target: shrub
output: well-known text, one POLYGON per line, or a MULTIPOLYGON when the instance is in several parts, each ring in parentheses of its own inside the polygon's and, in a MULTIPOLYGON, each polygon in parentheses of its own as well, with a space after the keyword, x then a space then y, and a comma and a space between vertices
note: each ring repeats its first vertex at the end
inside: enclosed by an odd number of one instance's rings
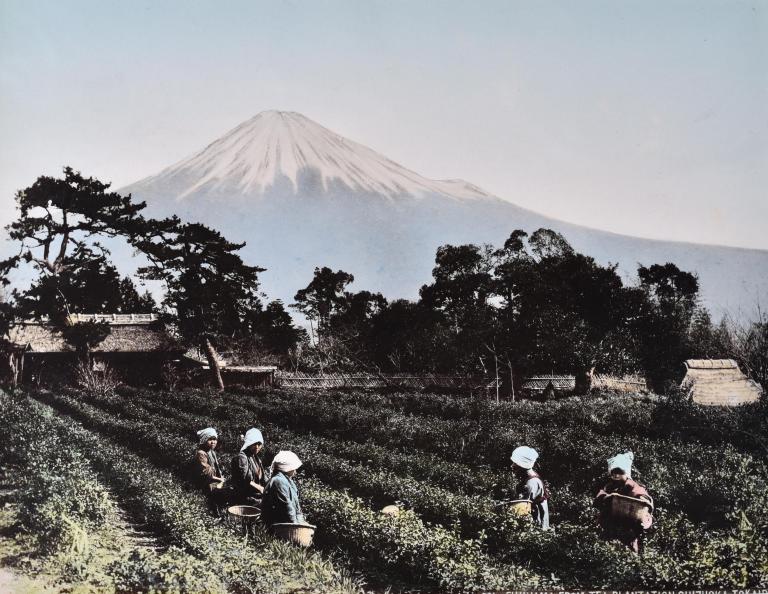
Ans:
POLYGON ((113 394, 115 390, 121 383, 119 378, 112 368, 105 364, 101 370, 94 369, 93 365, 88 362, 80 361, 75 368, 75 381, 78 386, 87 393, 96 396, 104 396, 113 394))
POLYGON ((162 555, 154 555, 142 550, 135 550, 128 558, 119 560, 113 563, 108 570, 114 581, 116 594, 132 594, 139 592, 146 594, 174 594, 186 592, 194 592, 199 594, 218 593, 226 590, 225 586, 207 562, 193 557, 176 547, 172 547, 162 555))

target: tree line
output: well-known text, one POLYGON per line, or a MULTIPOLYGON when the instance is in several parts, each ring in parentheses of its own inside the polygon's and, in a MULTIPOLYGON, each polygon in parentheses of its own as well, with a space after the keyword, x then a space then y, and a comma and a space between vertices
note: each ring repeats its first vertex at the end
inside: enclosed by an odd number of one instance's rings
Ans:
POLYGON ((768 317, 758 310, 758 319, 744 326, 725 320, 716 325, 700 302, 697 276, 670 263, 639 266, 635 284, 625 284, 614 265, 604 266, 573 249, 562 235, 549 229, 513 231, 503 245, 444 245, 437 249, 431 282, 422 286, 418 300, 389 300, 379 293, 347 290, 354 280, 352 273, 319 266, 309 284, 297 292, 290 307, 307 318, 310 332, 296 325, 281 300, 264 303, 257 276, 265 269, 244 263, 238 252, 246 244, 230 242, 212 227, 171 217, 157 220, 143 215, 146 204, 108 190, 110 186, 66 167, 63 178, 42 177, 16 195, 18 218, 8 226, 9 236, 18 246, 18 253, 0 263, 0 274, 5 285, 12 269, 29 264, 38 275, 26 290, 14 289, 2 305, 2 322, 7 326, 13 318, 47 318, 84 354, 106 336, 109 328, 96 322, 72 325, 69 316, 75 313, 158 313, 183 343, 205 353, 220 387, 216 350, 232 351, 243 363, 267 362, 313 371, 424 372, 496 376, 510 389, 526 375, 552 372, 582 375, 595 368, 603 373, 643 373, 653 388, 662 392, 678 381, 686 358, 737 358, 744 369, 765 386, 768 375, 768 317), (146 260, 136 273, 140 281, 159 282, 164 289, 159 304, 147 290, 141 293, 129 277, 121 278, 103 241, 107 238, 123 241, 146 260))
POLYGON ((489 245, 444 245, 437 250, 431 283, 422 286, 418 301, 400 300, 389 302, 380 294, 346 291, 353 275, 318 267, 310 284, 296 294, 294 306, 314 324, 315 346, 309 353, 310 364, 318 368, 369 368, 390 372, 415 371, 476 374, 500 378, 507 387, 517 384, 524 376, 540 373, 576 374, 577 379, 595 369, 602 373, 645 375, 654 390, 667 391, 681 380, 685 358, 737 358, 744 369, 765 386, 768 351, 768 318, 761 314, 760 319, 744 327, 725 319, 716 326, 700 302, 697 276, 669 263, 638 267, 636 284, 625 284, 614 265, 602 266, 589 256, 576 252, 561 234, 542 228, 529 235, 523 230, 514 230, 500 248, 489 245))

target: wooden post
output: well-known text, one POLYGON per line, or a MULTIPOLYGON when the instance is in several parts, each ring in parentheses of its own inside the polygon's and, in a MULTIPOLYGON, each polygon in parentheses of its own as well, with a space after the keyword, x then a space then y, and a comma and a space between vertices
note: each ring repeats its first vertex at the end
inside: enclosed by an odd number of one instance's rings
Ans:
POLYGON ((204 345, 205 349, 206 357, 208 361, 213 380, 219 391, 222 392, 225 388, 221 374, 221 370, 215 349, 209 339, 206 336, 204 345))
POLYGON ((18 385, 18 367, 16 361, 16 353, 12 351, 8 354, 8 362, 10 374, 10 381, 12 386, 15 387, 18 385))
POLYGON ((17 379, 18 384, 23 383, 24 361, 25 357, 25 351, 22 351, 19 357, 18 372, 18 381, 17 379))

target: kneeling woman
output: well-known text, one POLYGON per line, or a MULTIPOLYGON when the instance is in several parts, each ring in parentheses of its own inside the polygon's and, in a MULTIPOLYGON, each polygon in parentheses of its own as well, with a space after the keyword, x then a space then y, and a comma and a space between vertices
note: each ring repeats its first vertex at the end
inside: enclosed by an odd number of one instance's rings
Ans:
POLYGON ((218 457, 215 451, 218 444, 218 436, 215 428, 210 427, 197 431, 198 444, 193 461, 193 479, 208 497, 211 502, 216 505, 226 505, 227 493, 223 488, 225 480, 219 462, 218 457))
POLYGON ((302 463, 295 453, 288 451, 280 451, 275 457, 271 466, 272 476, 266 487, 263 502, 261 519, 266 526, 271 526, 280 523, 304 523, 304 517, 300 505, 297 486, 293 478, 302 463))
POLYGON ((238 455, 232 459, 232 480, 234 491, 234 503, 242 505, 252 505, 260 508, 267 479, 266 473, 262 462, 258 455, 264 445, 264 440, 261 431, 255 428, 251 428, 246 432, 243 444, 238 455))

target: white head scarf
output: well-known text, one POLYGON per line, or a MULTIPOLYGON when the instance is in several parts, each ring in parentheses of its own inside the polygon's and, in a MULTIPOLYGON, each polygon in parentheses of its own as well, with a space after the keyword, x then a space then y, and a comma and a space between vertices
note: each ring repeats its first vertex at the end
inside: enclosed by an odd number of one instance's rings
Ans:
POLYGON ((631 478, 632 465, 634 458, 633 452, 630 451, 617 455, 607 460, 609 474, 615 468, 621 469, 626 474, 628 478, 631 478))
POLYGON ((511 461, 518 466, 524 469, 532 469, 539 455, 536 450, 527 446, 519 446, 511 453, 511 461))
POLYGON ((264 440, 262 434, 260 430, 255 428, 250 428, 246 433, 244 438, 244 442, 240 450, 242 452, 252 445, 256 443, 260 443, 264 446, 264 440))
POLYGON ((219 438, 216 431, 214 427, 209 427, 204 429, 197 431, 198 440, 198 444, 201 445, 205 444, 209 439, 214 438, 219 438))
POLYGON ((276 471, 287 472, 297 469, 303 464, 296 454, 290 451, 280 451, 275 457, 272 463, 271 468, 272 474, 276 471))

